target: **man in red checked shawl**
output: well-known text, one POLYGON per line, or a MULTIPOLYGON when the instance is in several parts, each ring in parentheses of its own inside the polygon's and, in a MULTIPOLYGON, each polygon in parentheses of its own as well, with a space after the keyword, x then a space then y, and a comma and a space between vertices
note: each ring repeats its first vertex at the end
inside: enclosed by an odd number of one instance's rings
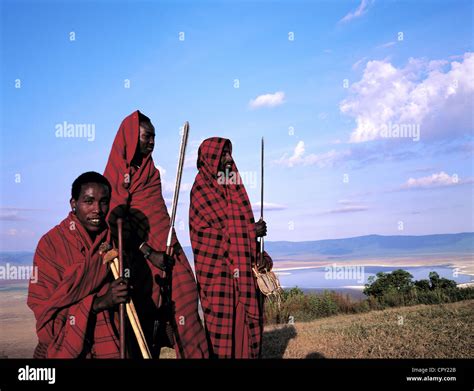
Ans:
POLYGON ((38 337, 38 344, 34 353, 34 358, 119 358, 118 324, 114 321, 118 304, 126 302, 128 298, 128 281, 124 279, 113 280, 99 253, 99 248, 102 243, 107 242, 108 231, 105 219, 109 209, 111 186, 105 177, 95 172, 87 172, 78 177, 73 183, 70 204, 72 209, 67 218, 42 237, 37 247, 34 257, 34 265, 38 273, 37 281, 30 280, 27 304, 33 311, 36 318, 36 330, 38 337))
MULTIPOLYGON (((204 141, 199 148, 197 166, 199 171, 191 191, 190 213, 189 220, 191 241, 195 258, 195 268, 204 315, 207 334, 212 346, 212 356, 219 358, 258 358, 260 354, 263 325, 263 303, 251 268, 260 258, 257 248, 257 237, 266 236, 266 224, 263 220, 256 223, 248 196, 231 155, 232 147, 230 140, 214 137, 204 141)), ((271 269, 272 262, 268 254, 264 253, 264 263, 256 265, 261 269, 271 269)))
POLYGON ((137 111, 124 119, 115 138, 104 174, 112 185, 112 195, 109 220, 113 231, 115 215, 125 217, 124 236, 124 251, 131 271, 130 280, 134 288, 132 296, 148 343, 154 357, 158 357, 162 346, 174 346, 178 358, 208 358, 208 346, 203 326, 198 314, 198 298, 197 287, 191 267, 174 233, 172 243, 172 256, 166 255, 166 241, 170 225, 170 220, 162 194, 160 172, 155 166, 151 154, 154 148, 155 130, 149 118, 137 111))

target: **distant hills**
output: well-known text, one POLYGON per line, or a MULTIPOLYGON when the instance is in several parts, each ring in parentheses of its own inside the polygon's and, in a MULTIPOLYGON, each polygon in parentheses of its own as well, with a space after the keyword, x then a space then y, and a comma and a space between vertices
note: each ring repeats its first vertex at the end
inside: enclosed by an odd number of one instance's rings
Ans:
POLYGON ((469 233, 443 234, 416 236, 393 236, 371 235, 350 238, 297 242, 290 242, 282 241, 265 243, 266 250, 275 258, 286 258, 315 257, 328 259, 370 257, 430 254, 474 254, 474 232, 469 233))
MULTIPOLYGON (((474 254, 474 231, 469 233, 443 234, 416 236, 407 236, 403 235, 393 236, 371 235, 340 239, 294 242, 285 241, 265 242, 265 248, 274 259, 337 259, 347 259, 365 257, 401 256, 429 254, 474 254)), ((15 264, 32 265, 33 252, 0 252, 0 264, 10 263, 15 264)), ((190 260, 192 260, 192 251, 190 246, 185 246, 184 250, 190 260)))

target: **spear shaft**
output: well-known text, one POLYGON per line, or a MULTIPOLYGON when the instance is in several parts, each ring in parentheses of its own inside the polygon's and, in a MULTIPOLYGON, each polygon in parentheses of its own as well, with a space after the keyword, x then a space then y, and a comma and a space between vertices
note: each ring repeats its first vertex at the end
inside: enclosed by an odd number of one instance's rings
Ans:
POLYGON ((170 256, 172 237, 172 235, 175 223, 177 207, 180 189, 183 167, 184 166, 185 154, 188 139, 189 129, 189 125, 188 121, 186 121, 183 128, 183 133, 181 141, 180 149, 180 153, 179 157, 177 170, 175 187, 170 220, 170 228, 168 234, 166 246, 167 246, 167 252, 170 256))
MULTIPOLYGON (((264 139, 262 136, 261 143, 261 193, 260 212, 261 210, 260 219, 263 221, 264 196, 264 139)), ((260 253, 261 261, 263 264, 264 243, 264 239, 262 236, 260 239, 260 253)))

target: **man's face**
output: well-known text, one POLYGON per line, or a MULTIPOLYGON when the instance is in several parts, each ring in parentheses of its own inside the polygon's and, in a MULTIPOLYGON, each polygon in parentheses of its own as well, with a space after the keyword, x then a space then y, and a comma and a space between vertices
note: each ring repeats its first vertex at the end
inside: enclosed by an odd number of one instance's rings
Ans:
POLYGON ((155 132, 154 127, 150 123, 142 122, 139 128, 139 145, 140 153, 144 156, 151 154, 154 148, 155 142, 155 132))
POLYGON ((75 214, 80 222, 88 232, 93 233, 101 232, 106 226, 105 218, 109 210, 110 198, 110 193, 107 186, 99 183, 88 183, 82 185, 80 194, 77 200, 71 199, 71 207, 76 210, 75 214))
POLYGON ((233 158, 232 158, 229 146, 226 144, 223 149, 222 154, 220 159, 219 170, 220 171, 230 171, 232 168, 233 162, 233 158))

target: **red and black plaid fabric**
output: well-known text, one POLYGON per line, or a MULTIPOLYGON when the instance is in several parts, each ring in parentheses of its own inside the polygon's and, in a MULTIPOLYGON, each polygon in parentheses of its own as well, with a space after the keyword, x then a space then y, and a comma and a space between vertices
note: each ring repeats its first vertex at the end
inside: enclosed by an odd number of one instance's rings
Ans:
POLYGON ((91 312, 94 296, 104 294, 108 287, 110 275, 99 254, 99 246, 106 239, 107 229, 98 235, 93 244, 88 234, 74 215, 70 213, 68 217, 42 237, 37 247, 34 257, 34 265, 39 273, 37 281, 30 280, 27 304, 35 313, 38 342, 33 358, 119 358, 119 346, 117 330, 113 312, 103 311, 95 315, 91 312))
POLYGON ((218 173, 219 162, 226 142, 231 149, 230 140, 216 137, 203 141, 198 152, 198 172, 191 192, 190 213, 189 220, 191 241, 194 253, 195 267, 208 336, 212 344, 213 354, 220 358, 257 358, 259 354, 262 330, 262 318, 255 278, 251 269, 256 260, 257 248, 255 222, 250 202, 244 186, 241 182, 237 167, 233 165, 232 171, 236 184, 222 185, 218 173))
MULTIPOLYGON (((166 251, 166 241, 170 225, 170 218, 162 194, 160 172, 155 166, 151 154, 142 160, 139 169, 131 165, 139 141, 139 121, 140 113, 136 111, 124 119, 115 138, 104 174, 112 185, 111 213, 118 208, 125 207, 128 226, 124 230, 124 246, 132 259, 132 273, 131 278, 135 291, 134 301, 145 332, 153 329, 152 323, 160 302, 161 288, 163 288, 163 273, 141 255, 137 248, 143 240, 157 251, 166 251)), ((173 310, 176 343, 174 347, 179 358, 208 358, 208 348, 205 333, 198 312, 198 298, 197 287, 191 267, 174 234, 172 244, 177 252, 174 256, 175 263, 171 277, 171 299, 173 310)), ((146 335, 150 343, 152 338, 146 335)))

